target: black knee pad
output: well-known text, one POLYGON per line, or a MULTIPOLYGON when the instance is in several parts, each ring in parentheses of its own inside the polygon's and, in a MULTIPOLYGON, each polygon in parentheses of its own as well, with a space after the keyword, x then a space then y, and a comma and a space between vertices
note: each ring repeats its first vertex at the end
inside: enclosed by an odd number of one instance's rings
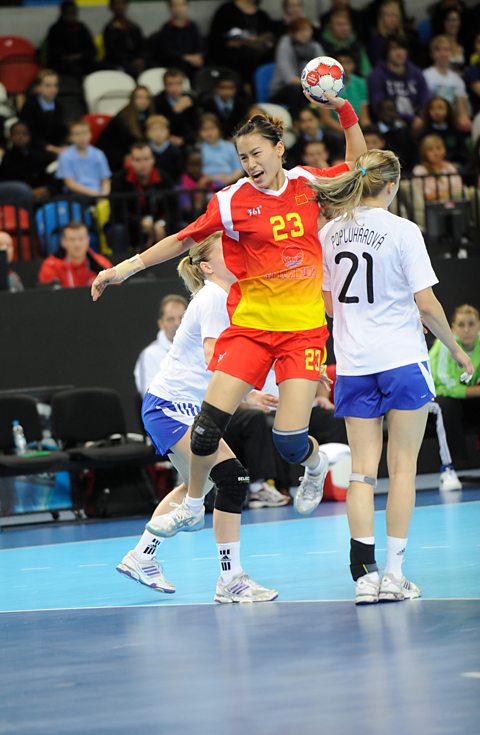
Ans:
POLYGON ((217 487, 217 491, 214 508, 218 510, 230 513, 241 513, 242 508, 246 498, 250 480, 248 472, 237 458, 224 461, 214 466, 210 473, 210 477, 217 487))
POLYGON ((351 539, 350 558, 350 569, 353 580, 355 581, 360 577, 371 572, 378 571, 378 567, 375 560, 375 545, 365 544, 354 539, 351 539))
POLYGON ((219 443, 231 418, 230 414, 219 409, 204 401, 202 403, 200 411, 195 418, 192 426, 190 446, 193 455, 206 456, 213 454, 217 451, 219 443))

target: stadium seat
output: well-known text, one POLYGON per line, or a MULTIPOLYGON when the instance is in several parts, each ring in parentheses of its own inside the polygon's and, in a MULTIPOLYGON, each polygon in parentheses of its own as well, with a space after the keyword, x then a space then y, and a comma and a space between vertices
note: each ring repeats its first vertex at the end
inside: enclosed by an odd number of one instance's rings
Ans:
POLYGON ((418 36, 418 39, 421 44, 427 47, 432 37, 432 32, 431 21, 429 17, 421 19, 418 23, 416 28, 418 36))
POLYGON ((0 207, 0 230, 7 232, 12 238, 14 250, 14 260, 30 260, 32 256, 30 224, 30 218, 29 213, 26 209, 18 207, 12 204, 3 204, 0 207))
POLYGON ((131 94, 136 85, 135 80, 129 75, 124 72, 115 70, 105 70, 91 73, 84 78, 84 92, 89 112, 96 113, 114 115, 118 113, 128 102, 131 94))
POLYGON ((83 116, 83 120, 84 120, 89 124, 92 136, 91 140, 91 144, 95 145, 100 133, 104 130, 108 123, 111 119, 111 115, 92 113, 90 113, 83 116))
POLYGON ((267 63, 260 66, 255 70, 254 76, 255 98, 257 103, 268 102, 270 95, 270 86, 275 69, 275 63, 271 62, 272 63, 267 63))
MULTIPOLYGON (((94 229, 92 216, 89 210, 82 207, 81 203, 73 201, 61 200, 46 203, 35 212, 35 220, 36 228, 40 243, 42 254, 44 256, 55 254, 60 246, 60 229, 69 222, 73 220, 84 222, 89 230, 90 234, 96 236, 94 229)), ((91 246, 95 249, 95 243, 91 242, 91 246)))
POLYGON ((29 40, 25 38, 12 35, 8 36, 0 36, 0 80, 9 94, 20 94, 26 92, 40 70, 41 66, 36 59, 36 50, 29 40))
MULTIPOLYGON (((139 85, 142 85, 148 88, 153 96, 158 94, 164 90, 163 76, 166 70, 166 67, 155 67, 144 71, 140 74, 137 81, 139 85)), ((191 88, 190 83, 188 78, 185 78, 183 86, 183 91, 188 92, 191 88)))

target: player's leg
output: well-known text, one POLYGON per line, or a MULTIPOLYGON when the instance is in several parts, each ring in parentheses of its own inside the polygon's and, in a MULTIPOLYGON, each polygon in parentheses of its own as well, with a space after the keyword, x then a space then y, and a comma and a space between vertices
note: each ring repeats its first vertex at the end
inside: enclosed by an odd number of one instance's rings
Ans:
POLYGON ((386 516, 387 524, 387 561, 380 591, 380 600, 401 600, 420 596, 420 588, 403 577, 402 566, 408 538, 408 531, 415 502, 415 482, 418 454, 424 434, 428 413, 428 404, 414 410, 390 410, 387 414, 388 437, 387 460, 389 475, 389 487, 386 516))
POLYGON ((373 603, 378 602, 379 578, 375 555, 374 514, 374 491, 383 442, 382 417, 365 418, 353 417, 345 417, 345 421, 352 460, 352 473, 347 495, 347 512, 350 531, 350 569, 356 588, 355 600, 357 604, 373 603))

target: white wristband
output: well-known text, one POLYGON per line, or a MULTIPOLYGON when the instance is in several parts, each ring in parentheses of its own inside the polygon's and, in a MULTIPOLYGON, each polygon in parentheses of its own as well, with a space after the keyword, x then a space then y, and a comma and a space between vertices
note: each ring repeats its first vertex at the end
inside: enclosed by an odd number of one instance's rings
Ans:
POLYGON ((138 272, 139 272, 145 269, 145 265, 142 259, 138 253, 136 255, 128 259, 121 262, 115 266, 115 270, 119 281, 122 282, 138 272))

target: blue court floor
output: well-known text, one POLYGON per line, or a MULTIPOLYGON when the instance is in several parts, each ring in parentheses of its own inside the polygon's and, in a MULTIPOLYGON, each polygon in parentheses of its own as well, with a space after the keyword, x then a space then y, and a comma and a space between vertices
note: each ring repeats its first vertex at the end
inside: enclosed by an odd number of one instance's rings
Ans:
MULTIPOLYGON (((175 595, 158 594, 115 573, 114 566, 136 542, 143 520, 55 525, 39 529, 11 529, 0 532, 0 733, 79 735, 151 733, 197 735, 342 734, 477 735, 480 725, 480 492, 474 488, 461 494, 419 494, 404 571, 423 588, 422 600, 357 608, 351 601, 353 588, 348 569, 348 527, 343 503, 324 504, 313 518, 295 518, 291 508, 246 512, 242 536, 242 566, 259 582, 279 589, 279 601, 250 606, 217 605, 212 602, 218 570, 212 529, 180 535, 163 543, 160 553, 167 575, 178 587, 175 595)), ((385 518, 383 497, 376 498, 376 535, 379 565, 384 561, 385 518)))

